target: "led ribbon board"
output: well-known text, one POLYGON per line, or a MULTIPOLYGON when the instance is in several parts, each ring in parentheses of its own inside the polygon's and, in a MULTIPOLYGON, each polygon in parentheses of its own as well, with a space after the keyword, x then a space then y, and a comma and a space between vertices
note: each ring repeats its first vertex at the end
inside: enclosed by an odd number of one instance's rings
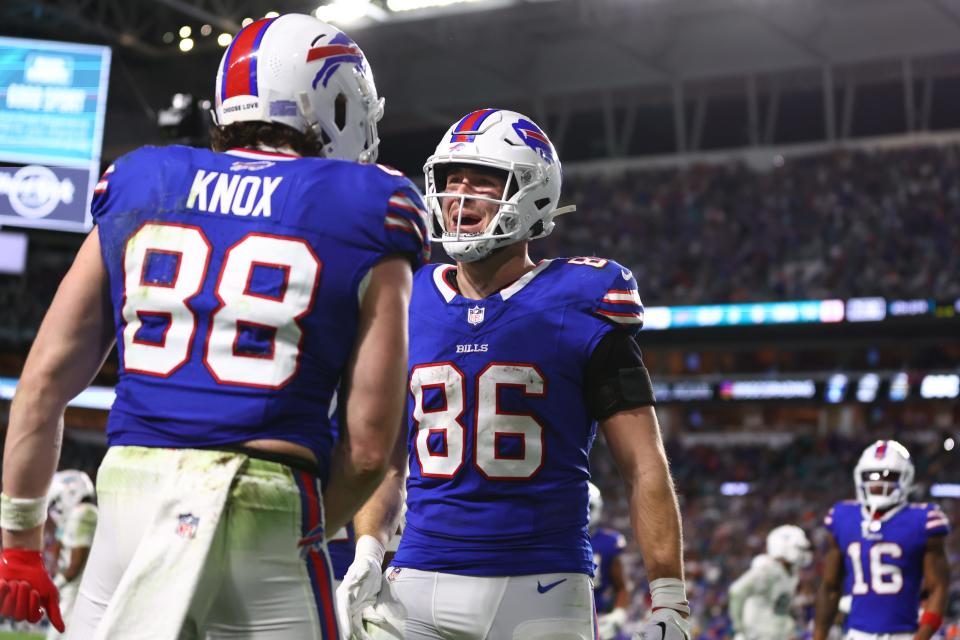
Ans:
POLYGON ((95 183, 98 179, 111 53, 109 47, 0 37, 0 225, 36 227, 83 232, 92 227, 89 205, 95 183))

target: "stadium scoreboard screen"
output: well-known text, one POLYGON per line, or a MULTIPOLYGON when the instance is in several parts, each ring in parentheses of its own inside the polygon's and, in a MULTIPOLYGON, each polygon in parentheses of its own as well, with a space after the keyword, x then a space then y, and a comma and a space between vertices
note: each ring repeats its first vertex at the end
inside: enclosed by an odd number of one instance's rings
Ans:
POLYGON ((98 178, 111 54, 109 47, 0 37, 0 225, 35 227, 82 232, 91 228, 90 203, 94 186, 98 178))

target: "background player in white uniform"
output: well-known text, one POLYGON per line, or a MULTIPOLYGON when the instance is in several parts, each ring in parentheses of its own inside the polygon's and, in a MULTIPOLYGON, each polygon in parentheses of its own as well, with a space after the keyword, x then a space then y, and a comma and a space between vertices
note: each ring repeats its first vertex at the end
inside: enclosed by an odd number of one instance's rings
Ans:
POLYGON ((346 34, 310 16, 292 14, 255 21, 239 32, 224 55, 217 77, 215 151, 187 147, 141 148, 115 161, 96 187, 92 210, 97 227, 86 239, 56 295, 33 344, 12 404, 4 454, 0 611, 36 622, 44 609, 61 631, 56 594, 39 553, 47 489, 56 466, 64 407, 92 379, 116 340, 121 370, 107 429, 109 449, 98 473, 99 523, 68 634, 74 640, 135 638, 165 640, 182 637, 337 638, 324 529, 342 527, 381 481, 402 415, 411 270, 428 259, 424 206, 418 191, 402 174, 374 165, 382 106, 364 55, 346 34), (345 389, 343 441, 335 447, 327 409, 340 382, 345 389))
POLYGON ((797 623, 790 611, 799 580, 799 571, 810 564, 812 557, 811 545, 803 530, 793 525, 782 525, 772 530, 767 536, 765 553, 754 558, 749 569, 729 587, 729 612, 736 640, 787 640, 795 636, 797 623))
POLYGON ((590 579, 594 566, 588 532, 589 449, 599 425, 625 480, 632 521, 650 579, 654 611, 644 631, 646 640, 689 637, 685 617, 689 612, 682 575, 680 518, 653 404, 652 388, 634 336, 642 323, 642 308, 632 273, 601 257, 530 261, 527 241, 551 233, 563 179, 558 157, 546 134, 523 114, 483 108, 462 118, 448 131, 425 166, 428 202, 434 213, 432 234, 457 262, 421 270, 415 280, 411 309, 410 388, 407 451, 399 451, 387 480, 357 516, 357 558, 338 591, 338 611, 359 635, 361 611, 376 602, 366 630, 375 637, 430 638, 588 639, 597 634, 590 579), (378 567, 401 506, 406 452, 410 452, 406 526, 398 551, 383 580, 378 567))
POLYGON ((622 560, 622 554, 626 546, 626 539, 619 531, 599 526, 603 508, 603 500, 600 488, 591 482, 589 486, 589 526, 595 566, 593 580, 595 605, 598 618, 598 634, 601 640, 612 640, 620 635, 621 630, 627 621, 629 603, 632 586, 622 560))
MULTIPOLYGON (((50 516, 56 527, 56 539, 58 552, 57 569, 54 581, 60 596, 60 608, 65 624, 69 624, 80 582, 92 544, 97 521, 97 508, 94 503, 95 493, 93 482, 85 472, 77 470, 63 470, 54 475, 49 496, 50 516)), ((48 640, 63 637, 52 625, 47 632, 48 640)))
POLYGON ((826 640, 834 620, 841 594, 850 594, 851 600, 845 639, 850 640, 929 640, 941 625, 948 601, 949 567, 944 540, 950 529, 947 516, 934 504, 909 502, 915 471, 909 452, 901 443, 893 440, 879 440, 864 450, 854 470, 857 501, 842 501, 833 506, 823 523, 830 533, 830 546, 824 561, 823 579, 817 595, 814 640, 826 640), (921 588, 927 591, 925 609, 919 615, 921 588))

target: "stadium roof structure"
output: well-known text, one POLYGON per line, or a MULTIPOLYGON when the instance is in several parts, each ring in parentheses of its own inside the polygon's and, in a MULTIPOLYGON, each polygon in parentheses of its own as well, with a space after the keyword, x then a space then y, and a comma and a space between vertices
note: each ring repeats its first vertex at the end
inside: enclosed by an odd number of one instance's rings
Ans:
MULTIPOLYGON (((697 96, 744 95, 750 111, 752 141, 763 142, 764 118, 771 127, 767 96, 795 85, 821 90, 827 140, 843 133, 844 113, 837 105, 843 91, 878 78, 902 83, 907 120, 923 128, 925 80, 941 75, 960 76, 960 0, 477 0, 440 9, 391 13, 388 0, 336 0, 342 2, 373 3, 375 18, 344 26, 371 58, 381 93, 388 99, 387 133, 443 128, 463 113, 483 105, 505 106, 530 113, 562 136, 572 111, 586 108, 603 110, 607 146, 615 153, 618 139, 629 138, 636 105, 653 102, 673 104, 677 150, 697 149, 697 96)), ((158 60, 177 72, 151 74, 150 89, 170 96, 188 82, 205 87, 214 63, 197 57, 217 58, 222 51, 211 38, 185 54, 160 38, 183 24, 212 24, 213 33, 237 31, 243 18, 278 11, 312 12, 320 3, 301 0, 7 0, 0 5, 0 21, 7 35, 106 42, 143 65, 158 60)))

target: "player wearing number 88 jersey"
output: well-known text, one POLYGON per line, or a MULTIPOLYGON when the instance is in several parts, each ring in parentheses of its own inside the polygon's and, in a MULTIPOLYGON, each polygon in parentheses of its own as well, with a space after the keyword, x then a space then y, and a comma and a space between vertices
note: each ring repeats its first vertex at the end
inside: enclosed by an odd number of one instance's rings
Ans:
POLYGON ((854 471, 858 500, 836 503, 823 521, 830 534, 830 547, 825 558, 823 579, 817 598, 815 640, 825 640, 833 621, 841 593, 851 596, 851 606, 847 621, 847 640, 869 640, 874 637, 889 640, 927 640, 937 631, 946 607, 950 572, 943 542, 950 529, 947 516, 934 504, 908 502, 914 475, 914 467, 907 449, 896 440, 878 440, 864 451, 854 471), (925 611, 918 617, 921 587, 928 592, 925 611))
POLYGON ((633 519, 652 585, 654 605, 659 608, 647 639, 684 638, 687 607, 682 581, 679 517, 653 408, 652 388, 636 340, 644 313, 633 274, 612 260, 592 257, 544 260, 537 264, 528 258, 528 241, 550 233, 557 215, 562 174, 556 152, 545 133, 524 115, 504 110, 480 109, 455 122, 425 166, 428 203, 433 214, 432 237, 445 245, 457 265, 433 265, 416 273, 410 311, 410 361, 407 445, 384 485, 357 515, 357 559, 337 593, 338 615, 359 636, 362 616, 373 638, 594 638, 597 624, 592 591, 593 556, 588 529, 589 451, 600 426, 630 486, 633 519), (385 580, 360 567, 374 565, 392 528, 402 491, 404 459, 408 459, 406 529, 385 580))
MULTIPOLYGON (((381 105, 364 54, 346 34, 307 15, 287 15, 255 21, 236 36, 223 58, 217 80, 213 151, 182 147, 142 148, 115 161, 97 185, 91 210, 97 227, 88 237, 48 313, 24 371, 11 416, 3 485, 18 499, 43 491, 56 462, 58 426, 66 402, 88 384, 116 340, 120 362, 117 395, 107 426, 109 450, 98 473, 100 519, 68 634, 71 639, 216 637, 337 639, 325 531, 343 527, 380 481, 402 416, 411 271, 427 261, 425 206, 417 189, 399 173, 374 164, 381 105), (337 386, 342 390, 339 419, 342 445, 335 446, 329 408, 337 386)), ((6 554, 10 547, 37 548, 36 501, 14 502, 3 496, 4 555, 0 564, 0 599, 30 583, 15 599, 25 610, 16 615, 35 620, 42 605, 55 621, 56 591, 38 576, 35 553, 6 554)))

